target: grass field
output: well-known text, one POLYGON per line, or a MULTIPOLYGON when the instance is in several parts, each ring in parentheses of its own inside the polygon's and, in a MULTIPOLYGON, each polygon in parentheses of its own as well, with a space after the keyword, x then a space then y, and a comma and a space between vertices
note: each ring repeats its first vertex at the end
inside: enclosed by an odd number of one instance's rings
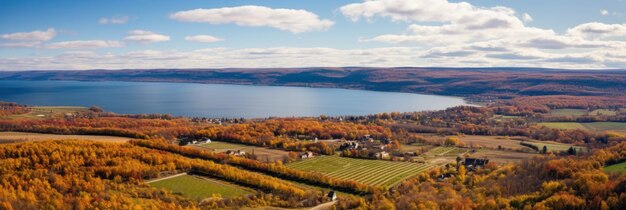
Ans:
POLYGON ((288 152, 281 150, 264 148, 262 147, 251 146, 239 144, 224 142, 212 141, 214 142, 198 145, 201 147, 211 149, 217 152, 224 152, 230 150, 241 150, 251 154, 254 153, 259 161, 264 161, 271 162, 277 160, 283 160, 288 154, 288 152))
MULTIPOLYGON (((557 152, 567 151, 573 145, 568 144, 564 144, 555 142, 545 141, 526 141, 526 143, 529 143, 537 146, 540 150, 541 150, 545 145, 548 151, 557 152)), ((581 151, 585 152, 588 150, 585 147, 573 146, 576 151, 581 151)))
POLYGON ((553 109, 555 110, 550 110, 549 114, 555 116, 580 116, 586 114, 588 111, 584 109, 553 109))
POLYGON ((429 169, 435 165, 429 164, 425 164, 406 162, 397 162, 377 160, 370 160, 350 158, 335 156, 321 156, 308 159, 286 165, 289 167, 306 171, 313 171, 323 173, 336 178, 351 180, 375 186, 382 186, 387 187, 392 186, 407 178, 411 177, 429 169))
POLYGON ((550 115, 555 116, 581 116, 586 114, 591 115, 616 115, 616 112, 611 110, 605 109, 597 109, 592 111, 588 111, 584 109, 554 109, 549 112, 550 115))
POLYGON ((459 140, 469 147, 476 147, 496 149, 500 146, 501 148, 508 149, 512 149, 514 150, 516 149, 523 150, 528 148, 520 144, 520 140, 515 140, 516 137, 512 137, 508 139, 504 137, 500 136, 492 136, 470 135, 466 135, 461 137, 460 135, 459 140))
POLYGON ((604 171, 614 173, 618 172, 621 173, 626 173, 626 162, 622 162, 622 163, 615 164, 607 166, 604 169, 604 171))
POLYGON ((490 162, 501 163, 511 163, 522 162, 523 160, 527 160, 531 158, 540 155, 535 153, 528 153, 509 151, 498 150, 486 149, 481 149, 474 153, 470 154, 469 157, 480 158, 486 158, 490 160, 490 162))
POLYGON ((613 116, 617 114, 617 112, 615 111, 610 110, 606 109, 596 109, 598 110, 594 110, 590 112, 589 111, 589 115, 604 115, 613 116))
POLYGON ((219 194, 223 197, 235 197, 253 193, 253 191, 243 187, 228 183, 207 178, 188 175, 184 175, 149 183, 149 185, 158 188, 163 188, 169 190, 173 193, 181 195, 198 201, 210 197, 215 194, 219 194))
POLYGON ((626 123, 620 122, 597 122, 587 123, 565 122, 546 122, 544 123, 538 123, 538 125, 542 125, 550 128, 561 129, 576 129, 592 131, 614 131, 626 133, 626 123))
POLYGON ((118 143, 126 142, 133 139, 132 138, 109 136, 84 135, 68 135, 46 134, 35 133, 15 132, 0 132, 0 143, 12 143, 34 141, 59 140, 67 139, 78 140, 85 140, 107 142, 120 142, 118 143))
POLYGON ((584 123, 583 125, 589 129, 592 130, 603 131, 607 131, 609 130, 626 132, 626 123, 620 122, 595 122, 593 123, 584 123))
POLYGON ((430 145, 423 144, 417 143, 413 143, 415 144, 403 144, 401 147, 400 151, 403 152, 413 152, 420 151, 418 152, 425 151, 426 151, 432 148, 434 146, 430 145))
POLYGON ((463 154, 467 152, 469 150, 464 148, 450 147, 436 147, 432 149, 423 154, 423 156, 432 157, 447 156, 451 156, 455 157, 463 154))
POLYGON ((547 122, 543 123, 538 123, 538 125, 542 125, 548 127, 548 128, 561 129, 570 129, 575 130, 573 129, 587 130, 587 128, 580 123, 572 122, 547 122))
POLYGON ((30 112, 24 114, 7 116, 4 118, 13 119, 22 119, 27 118, 25 119, 45 118, 62 117, 66 115, 70 115, 72 114, 86 112, 90 112, 87 107, 67 106, 38 106, 30 108, 30 112))

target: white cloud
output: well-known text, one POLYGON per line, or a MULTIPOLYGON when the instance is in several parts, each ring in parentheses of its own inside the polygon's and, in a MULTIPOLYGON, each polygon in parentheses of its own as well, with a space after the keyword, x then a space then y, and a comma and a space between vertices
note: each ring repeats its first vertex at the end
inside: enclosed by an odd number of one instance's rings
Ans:
POLYGON ((122 43, 118 41, 102 40, 77 40, 75 41, 70 41, 56 42, 48 44, 45 45, 46 48, 51 49, 88 49, 105 48, 109 48, 122 47, 123 45, 122 43))
POLYGON ((8 43, 2 43, 1 42, 0 47, 5 48, 35 48, 40 46, 41 44, 41 42, 10 42, 8 43))
POLYGON ((613 66, 622 62, 621 58, 614 58, 620 61, 611 61, 612 65, 600 55, 608 51, 626 51, 626 41, 620 38, 626 35, 626 24, 613 24, 591 23, 582 24, 569 29, 566 33, 560 34, 552 30, 526 26, 525 24, 534 20, 530 14, 517 15, 514 9, 503 7, 477 7, 465 2, 450 2, 446 0, 424 0, 420 1, 402 0, 366 0, 360 3, 349 4, 340 8, 341 13, 352 21, 386 19, 396 22, 405 22, 409 24, 405 33, 383 34, 369 38, 360 38, 359 41, 372 41, 420 48, 424 50, 420 57, 426 59, 431 63, 458 65, 513 66, 523 65, 551 67, 595 68, 613 66), (527 63, 528 60, 533 60, 532 64, 527 63), (576 67, 574 63, 581 66, 576 67))
POLYGON ((600 9, 600 14, 604 16, 605 16, 609 15, 609 11, 607 10, 602 9, 601 11, 600 9))
POLYGON ((277 9, 261 6, 248 5, 248 6, 229 7, 208 9, 197 9, 177 12, 170 15, 170 19, 186 22, 202 22, 212 24, 225 24, 232 23, 241 26, 266 27, 270 27, 295 33, 324 30, 329 28, 335 23, 331 20, 321 19, 315 14, 306 10, 286 9, 277 9))
POLYGON ((124 24, 128 22, 129 18, 128 16, 124 16, 119 15, 108 18, 106 17, 104 17, 99 19, 98 23, 101 24, 124 24))
POLYGON ((165 35, 160 34, 149 31, 141 30, 134 30, 128 32, 128 37, 127 35, 124 39, 125 41, 129 41, 147 44, 148 43, 161 42, 170 40, 170 37, 165 35))
POLYGON ((224 40, 221 38, 216 37, 208 35, 195 35, 193 36, 187 36, 186 35, 185 40, 189 41, 202 42, 206 43, 210 43, 222 41, 224 40))
POLYGON ((56 32, 54 28, 50 28, 45 31, 20 32, 17 33, 5 34, 0 35, 0 38, 8 40, 17 41, 28 41, 37 42, 46 41, 50 40, 54 38, 56 34, 56 32))
POLYGON ((270 68, 324 66, 328 67, 341 66, 387 67, 408 66, 433 66, 466 67, 502 66, 521 67, 572 68, 594 68, 623 67, 626 62, 626 53, 622 50, 617 50, 594 49, 578 53, 548 53, 537 50, 503 49, 492 48, 487 44, 481 44, 473 45, 436 47, 425 51, 421 48, 401 47, 358 49, 310 48, 245 48, 241 49, 219 48, 211 48, 189 51, 182 51, 172 50, 168 51, 150 50, 134 51, 123 53, 101 53, 81 51, 66 52, 55 56, 42 57, 38 56, 30 57, 0 58, 0 69, 5 70, 64 69, 117 69, 140 68, 228 68, 247 67, 270 68), (492 51, 485 51, 476 49, 492 49, 492 51))
MULTIPOLYGON (((407 28, 408 34, 386 34, 365 40, 401 44, 414 43, 428 45, 457 44, 510 38, 541 37, 554 35, 554 31, 524 26, 524 21, 517 17, 514 10, 504 7, 480 8, 465 2, 452 3, 445 0, 428 0, 420 1, 398 0, 370 0, 365 2, 351 4, 341 7, 340 10, 345 16, 354 21, 358 21, 362 18, 372 20, 376 17, 387 17, 394 21, 403 21, 413 23, 407 28), (417 24, 421 22, 430 23, 441 23, 438 25, 429 24, 427 25, 417 24), (453 12, 441 12, 443 11, 455 11, 453 12)), ((526 14, 522 17, 528 21, 532 19, 531 15, 526 14)))
POLYGON ((601 38, 621 36, 626 36, 626 24, 607 24, 596 22, 587 23, 578 25, 573 28, 568 29, 567 33, 572 36, 588 38, 601 38))
POLYGON ((523 21, 526 23, 531 22, 534 20, 528 13, 524 13, 522 19, 523 17, 523 21))

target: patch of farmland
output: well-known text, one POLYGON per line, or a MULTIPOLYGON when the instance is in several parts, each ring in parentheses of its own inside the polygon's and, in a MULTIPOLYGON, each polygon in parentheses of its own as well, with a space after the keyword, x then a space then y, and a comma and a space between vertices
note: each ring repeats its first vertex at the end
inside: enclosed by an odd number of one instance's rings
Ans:
POLYGON ((585 114, 589 112, 588 111, 584 109, 552 109, 554 110, 550 110, 549 114, 553 116, 580 116, 585 114))
POLYGON ((423 154, 423 156, 432 157, 446 156, 455 157, 463 154, 467 152, 469 150, 465 148, 451 147, 436 147, 423 154))
POLYGON ((241 150, 247 153, 255 155, 257 160, 261 161, 272 162, 278 160, 283 160, 287 157, 288 153, 287 151, 266 148, 241 144, 232 143, 226 142, 212 141, 214 142, 197 145, 193 145, 197 147, 206 148, 212 150, 216 152, 225 152, 229 150, 241 150))
POLYGON ((401 152, 414 152, 418 151, 420 153, 424 152, 431 149, 434 146, 430 145, 416 143, 412 143, 414 144, 405 144, 401 145, 400 153, 401 152))
POLYGON ((74 115, 80 113, 92 112, 88 108, 84 107, 72 106, 37 106, 33 107, 30 107, 30 112, 23 114, 6 116, 5 118, 12 119, 27 119, 46 118, 50 118, 63 117, 67 115, 74 115))
POLYGON ((254 193, 254 191, 243 187, 225 182, 203 177, 188 175, 182 175, 149 183, 149 185, 153 187, 166 189, 175 194, 177 194, 199 201, 203 199, 211 197, 218 194, 225 198, 232 197, 236 197, 254 193))
POLYGON ((66 139, 77 140, 85 140, 105 142, 117 142, 119 143, 126 142, 134 138, 121 137, 111 136, 87 135, 69 135, 47 134, 34 133, 22 132, 0 132, 0 143, 13 143, 35 141, 62 140, 68 140, 66 139))
POLYGON ((626 162, 623 162, 619 163, 607 166, 604 169, 604 171, 612 173, 626 173, 626 162))
POLYGON ((547 126, 545 127, 556 129, 570 129, 574 130, 575 129, 584 130, 588 130, 587 127, 583 126, 581 123, 573 122, 544 122, 542 123, 538 123, 538 125, 547 126))
POLYGON ((538 123, 538 125, 542 125, 550 128, 559 129, 576 129, 601 132, 602 131, 613 131, 622 132, 626 133, 626 123, 622 122, 596 122, 588 123, 566 122, 545 122, 543 123, 538 123))
POLYGON ((608 130, 622 132, 626 133, 626 123, 622 122, 595 122, 591 123, 581 123, 582 125, 590 130, 595 131, 610 131, 608 130))
POLYGON ((524 150, 528 149, 528 148, 520 144, 521 140, 512 139, 508 139, 504 137, 498 136, 492 136, 470 135, 466 135, 464 136, 460 136, 459 139, 461 142, 465 143, 465 146, 472 148, 478 148, 476 147, 485 148, 498 149, 499 146, 504 149, 517 150, 524 150))
POLYGON ((406 162, 397 162, 378 160, 371 160, 350 158, 335 156, 319 156, 288 164, 288 167, 306 171, 311 171, 323 173, 336 178, 351 180, 370 185, 388 187, 396 184, 403 180, 416 175, 433 167, 434 165, 430 164, 406 162))
POLYGON ((486 158, 493 162, 501 164, 504 163, 514 163, 523 161, 539 155, 537 154, 517 152, 486 149, 482 149, 470 155, 470 157, 479 158, 486 158))
POLYGON ((594 110, 590 112, 589 111, 589 115, 598 115, 613 116, 617 114, 617 112, 612 110, 606 109, 596 109, 598 110, 594 110))
POLYGON ((565 144, 556 142, 546 141, 538 141, 534 140, 532 141, 525 141, 525 143, 529 143, 538 147, 540 151, 545 146, 550 153, 550 151, 555 152, 561 152, 566 151, 571 147, 573 147, 577 152, 579 151, 586 152, 588 148, 578 146, 574 146, 570 144, 565 144))

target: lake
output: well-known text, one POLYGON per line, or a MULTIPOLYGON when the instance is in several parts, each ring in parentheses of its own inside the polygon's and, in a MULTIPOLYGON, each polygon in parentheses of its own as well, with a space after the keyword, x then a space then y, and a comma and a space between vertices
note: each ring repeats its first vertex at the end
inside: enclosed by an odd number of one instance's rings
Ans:
POLYGON ((179 83, 125 82, 34 81, 0 81, 0 101, 15 102, 28 105, 45 106, 90 106, 95 105, 112 112, 127 114, 154 113, 171 114, 177 116, 245 118, 258 118, 274 116, 284 117, 295 116, 312 116, 327 115, 331 116, 350 115, 363 115, 387 112, 402 112, 432 110, 439 110, 466 104, 463 98, 431 95, 323 88, 265 86, 179 83))

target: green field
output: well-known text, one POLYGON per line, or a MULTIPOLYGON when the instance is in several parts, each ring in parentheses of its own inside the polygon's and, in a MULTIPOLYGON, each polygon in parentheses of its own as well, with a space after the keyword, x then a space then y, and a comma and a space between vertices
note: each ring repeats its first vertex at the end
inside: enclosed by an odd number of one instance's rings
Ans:
POLYGON ((604 115, 613 116, 617 114, 617 112, 615 111, 610 110, 606 109, 596 109, 598 110, 594 110, 590 112, 589 111, 589 115, 604 115))
POLYGON ((597 122, 587 123, 565 122, 545 122, 543 123, 538 123, 538 125, 542 125, 550 128, 561 129, 577 129, 591 131, 607 131, 612 130, 610 131, 626 132, 626 123, 620 122, 597 122))
POLYGON ((524 141, 527 143, 535 145, 540 149, 538 150, 542 150, 542 149, 545 145, 548 151, 557 152, 567 151, 569 148, 573 146, 574 150, 575 148, 577 153, 579 151, 586 152, 588 148, 578 146, 574 146, 569 144, 563 144, 555 142, 532 141, 531 141, 524 141))
POLYGON ((550 115, 555 116, 581 116, 586 114, 591 115, 616 115, 616 112, 611 110, 605 109, 597 109, 592 111, 588 111, 584 109, 554 109, 549 112, 550 115))
POLYGON ((626 173, 626 162, 622 162, 622 163, 615 164, 607 166, 604 169, 604 171, 609 172, 616 173, 614 172, 626 173))
POLYGON ((583 125, 589 129, 595 131, 595 130, 600 131, 606 131, 610 130, 617 131, 622 131, 626 132, 626 123, 620 122, 596 122, 592 123, 584 123, 583 125))
POLYGON ((543 123, 538 123, 538 125, 542 125, 548 127, 548 128, 561 129, 570 129, 575 130, 573 129, 587 130, 587 128, 580 123, 574 122, 547 122, 543 123))
POLYGON ((199 146, 206 148, 212 149, 217 152, 225 152, 229 150, 240 150, 244 151, 249 154, 253 154, 256 155, 256 159, 260 161, 272 162, 278 160, 282 160, 289 155, 287 151, 266 148, 233 143, 225 142, 214 141, 210 143, 200 144, 199 146))
POLYGON ((306 171, 313 171, 323 173, 336 178, 351 180, 375 186, 381 186, 388 187, 396 184, 403 180, 418 174, 431 168, 434 165, 406 162, 397 162, 378 160, 370 160, 350 158, 335 156, 320 156, 308 159, 286 165, 289 167, 306 171))
POLYGON ((554 109, 549 112, 550 115, 557 116, 580 116, 585 114, 589 112, 588 111, 584 109, 554 109))
POLYGON ((77 113, 91 112, 87 107, 69 106, 37 106, 30 108, 30 112, 23 114, 7 116, 6 118, 11 119, 30 119, 45 118, 62 117, 66 115, 71 115, 77 113))
POLYGON ((163 188, 169 190, 173 193, 180 194, 185 197, 200 201, 200 200, 210 197, 215 194, 219 194, 223 197, 235 197, 253 193, 253 191, 240 186, 215 180, 188 175, 179 176, 150 183, 148 184, 157 188, 163 188))

